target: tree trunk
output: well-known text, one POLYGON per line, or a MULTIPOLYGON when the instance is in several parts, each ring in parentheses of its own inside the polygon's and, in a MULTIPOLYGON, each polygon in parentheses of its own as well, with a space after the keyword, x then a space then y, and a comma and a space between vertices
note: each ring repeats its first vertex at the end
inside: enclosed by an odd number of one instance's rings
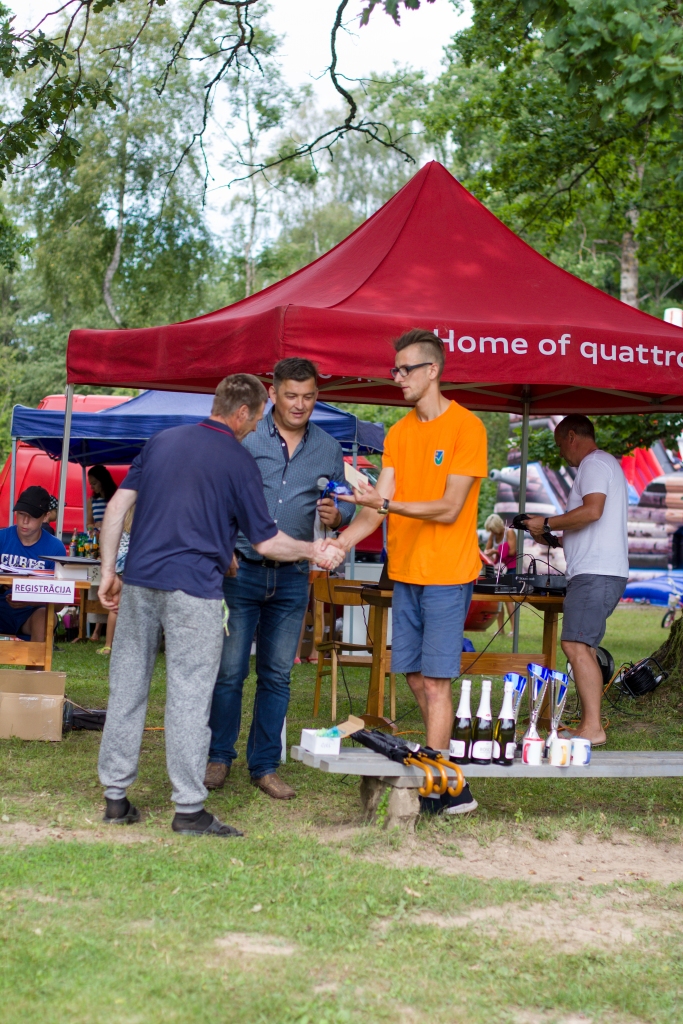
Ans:
POLYGON ((110 315, 118 327, 124 326, 117 312, 111 292, 112 282, 120 264, 125 217, 125 204, 128 154, 127 145, 129 130, 129 124, 130 104, 132 92, 132 53, 128 52, 128 59, 126 96, 123 108, 124 112, 124 119, 119 154, 119 177, 117 201, 117 221, 115 239, 115 244, 112 257, 105 271, 102 288, 103 299, 110 315))
POLYGON ((638 245, 635 239, 635 232, 638 222, 638 211, 632 208, 627 215, 634 229, 625 231, 622 236, 621 258, 620 293, 621 301, 635 308, 639 306, 639 278, 638 245))
POLYGON ((120 264, 124 219, 125 177, 125 173, 119 191, 118 214, 114 252, 104 275, 103 286, 103 298, 106 306, 112 318, 118 327, 122 327, 122 322, 117 312, 111 293, 111 284, 120 264))
POLYGON ((675 619, 668 637, 664 644, 652 655, 669 675, 668 684, 683 682, 683 619, 675 619))

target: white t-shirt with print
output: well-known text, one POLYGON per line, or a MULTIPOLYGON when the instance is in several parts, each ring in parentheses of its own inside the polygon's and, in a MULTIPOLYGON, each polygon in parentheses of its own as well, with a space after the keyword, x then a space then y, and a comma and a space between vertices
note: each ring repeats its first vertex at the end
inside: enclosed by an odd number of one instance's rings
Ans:
POLYGON ((567 501, 567 512, 582 505, 585 496, 592 493, 601 493, 606 495, 604 510, 600 519, 578 530, 565 531, 562 539, 567 565, 567 578, 587 574, 629 577, 628 552, 628 490, 627 483, 619 462, 611 455, 597 448, 581 461, 567 501))

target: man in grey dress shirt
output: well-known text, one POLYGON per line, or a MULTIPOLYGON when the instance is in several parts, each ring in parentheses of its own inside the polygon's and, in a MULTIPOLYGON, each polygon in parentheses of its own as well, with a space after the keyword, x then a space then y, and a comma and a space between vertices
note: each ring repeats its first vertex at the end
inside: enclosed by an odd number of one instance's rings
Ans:
MULTIPOLYGON (((224 640, 222 660, 214 692, 210 722, 212 737, 205 783, 211 789, 222 787, 237 753, 235 747, 240 730, 243 683, 248 675, 251 644, 256 633, 256 661, 257 683, 252 722, 246 749, 249 770, 254 784, 275 799, 292 799, 296 791, 277 775, 281 752, 281 734, 290 696, 290 674, 296 655, 309 593, 309 562, 285 563, 261 557, 241 533, 236 545, 237 573, 224 579, 224 596, 230 612, 229 635, 224 640)), ((316 509, 323 524, 332 530, 348 523, 354 515, 353 505, 342 502, 338 510, 331 499, 320 500, 319 478, 323 476, 341 482, 345 479, 341 445, 309 420, 317 400, 316 367, 307 359, 289 358, 276 363, 270 395, 273 406, 254 431, 243 442, 257 462, 262 478, 268 509, 279 528, 298 540, 312 541, 316 509)))

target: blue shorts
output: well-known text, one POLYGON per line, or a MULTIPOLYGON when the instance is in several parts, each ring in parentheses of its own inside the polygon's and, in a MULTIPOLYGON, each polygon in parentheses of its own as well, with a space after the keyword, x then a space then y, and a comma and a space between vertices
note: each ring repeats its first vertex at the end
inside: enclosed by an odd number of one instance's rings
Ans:
POLYGON ((13 607, 8 604, 6 598, 11 595, 11 590, 4 594, 0 594, 0 634, 14 635, 18 635, 22 632, 21 628, 27 620, 37 608, 42 606, 26 605, 22 605, 18 607, 13 607))
POLYGON ((463 629, 473 593, 473 582, 461 585, 420 585, 395 582, 394 587, 392 609, 392 673, 421 673, 432 678, 451 678, 459 675, 463 638, 463 629))

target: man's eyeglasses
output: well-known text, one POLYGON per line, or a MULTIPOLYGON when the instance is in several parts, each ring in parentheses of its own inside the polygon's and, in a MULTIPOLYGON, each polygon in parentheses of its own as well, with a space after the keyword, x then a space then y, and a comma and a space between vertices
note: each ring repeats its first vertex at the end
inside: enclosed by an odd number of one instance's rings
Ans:
POLYGON ((423 362, 417 364, 397 366, 390 369, 391 377, 395 380, 399 377, 404 379, 414 370, 418 368, 432 365, 432 362, 423 362))

